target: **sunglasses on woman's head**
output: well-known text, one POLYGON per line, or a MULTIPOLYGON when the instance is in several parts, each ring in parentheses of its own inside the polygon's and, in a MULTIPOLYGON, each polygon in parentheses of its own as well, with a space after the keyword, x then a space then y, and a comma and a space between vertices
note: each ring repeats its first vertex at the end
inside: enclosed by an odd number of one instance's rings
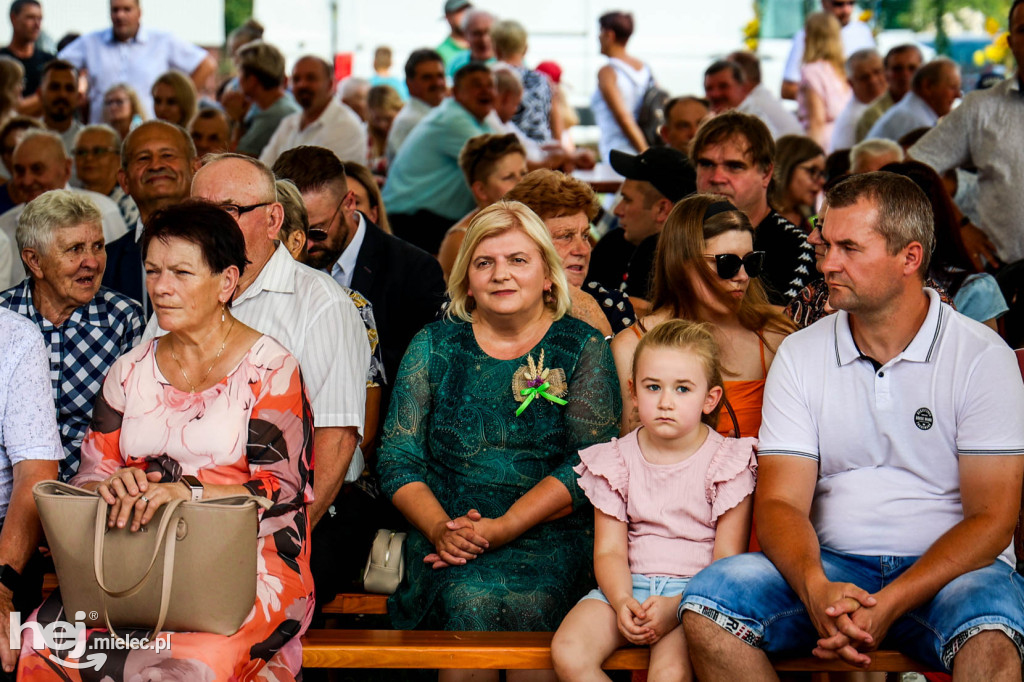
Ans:
POLYGON ((705 255, 706 258, 714 259, 718 277, 722 279, 731 279, 737 275, 741 266, 745 269, 748 276, 752 278, 759 276, 764 263, 765 251, 753 251, 742 257, 732 253, 705 255))

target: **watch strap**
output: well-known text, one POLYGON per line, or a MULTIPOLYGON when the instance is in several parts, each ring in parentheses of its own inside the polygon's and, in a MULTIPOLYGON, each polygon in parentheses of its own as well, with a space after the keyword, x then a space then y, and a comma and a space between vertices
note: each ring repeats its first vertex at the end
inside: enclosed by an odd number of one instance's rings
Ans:
POLYGON ((0 567, 0 584, 8 588, 11 592, 16 594, 18 592, 21 582, 21 576, 14 568, 6 564, 2 564, 0 567))

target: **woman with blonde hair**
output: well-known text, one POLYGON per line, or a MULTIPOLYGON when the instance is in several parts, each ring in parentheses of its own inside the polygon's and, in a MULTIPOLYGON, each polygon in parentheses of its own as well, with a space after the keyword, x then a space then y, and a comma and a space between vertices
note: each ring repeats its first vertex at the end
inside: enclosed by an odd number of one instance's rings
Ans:
POLYGON ((831 139, 835 121, 848 103, 852 91, 846 77, 839 21, 829 12, 816 12, 808 16, 805 26, 805 48, 797 97, 799 119, 808 135, 827 152, 831 152, 831 139))
POLYGON ((126 138, 129 132, 143 122, 144 118, 142 106, 139 97, 133 88, 125 83, 119 83, 110 87, 103 96, 103 122, 108 124, 118 132, 122 140, 126 138))
POLYGON ((375 85, 369 89, 367 97, 367 108, 368 112, 367 129, 369 135, 367 164, 373 173, 386 176, 387 170, 386 141, 393 121, 403 106, 403 100, 397 91, 389 85, 375 85))
MULTIPOLYGON (((501 201, 481 211, 471 222, 450 276, 448 291, 451 298, 447 319, 429 324, 413 339, 399 369, 377 462, 382 488, 413 526, 406 543, 406 578, 388 602, 394 627, 488 631, 553 631, 591 581, 592 521, 572 467, 579 463, 578 450, 617 434, 620 405, 609 346, 593 328, 565 314, 572 304, 560 259, 543 222, 522 203, 501 201)), ((442 671, 441 680, 498 680, 498 671, 442 671)), ((551 674, 513 670, 510 680, 551 674)))
POLYGON ((153 98, 155 118, 186 128, 196 113, 197 109, 197 91, 190 77, 178 71, 172 70, 159 76, 152 87, 151 92, 153 98))
MULTIPOLYGON (((699 194, 685 198, 674 207, 663 228, 654 261, 651 313, 615 337, 612 343, 622 394, 628 397, 634 349, 644 334, 658 324, 670 319, 682 319, 710 322, 722 354, 726 407, 717 427, 720 433, 737 437, 756 435, 760 426, 764 382, 776 350, 784 337, 795 330, 795 325, 770 303, 758 278, 764 259, 764 251, 753 251, 753 228, 745 215, 729 202, 716 195, 699 194)), ((623 415, 622 434, 628 433, 639 424, 637 414, 623 415)))

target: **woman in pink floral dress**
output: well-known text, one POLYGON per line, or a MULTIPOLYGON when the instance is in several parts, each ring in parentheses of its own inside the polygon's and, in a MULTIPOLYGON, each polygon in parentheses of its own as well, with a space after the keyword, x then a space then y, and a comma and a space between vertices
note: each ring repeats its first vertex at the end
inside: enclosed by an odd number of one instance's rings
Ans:
MULTIPOLYGON (((227 212, 213 205, 189 202, 154 215, 141 241, 148 289, 160 326, 169 333, 125 354, 110 368, 83 446, 81 469, 71 483, 99 492, 112 507, 108 524, 137 530, 148 522, 159 506, 173 499, 192 499, 193 489, 181 481, 183 476, 198 477, 204 499, 248 493, 268 498, 274 506, 261 513, 256 604, 236 634, 229 636, 200 633, 167 633, 170 648, 125 650, 98 647, 97 639, 110 637, 104 629, 87 630, 86 662, 100 662, 80 670, 64 651, 52 652, 25 631, 18 673, 19 679, 102 680, 293 680, 301 668, 301 634, 309 624, 313 606, 306 504, 311 501, 311 415, 297 361, 279 343, 232 318, 229 305, 246 264, 243 234, 227 212)), ((42 624, 74 619, 63 613, 59 590, 32 615, 42 624)), ((147 633, 136 631, 128 635, 139 638, 147 633)))

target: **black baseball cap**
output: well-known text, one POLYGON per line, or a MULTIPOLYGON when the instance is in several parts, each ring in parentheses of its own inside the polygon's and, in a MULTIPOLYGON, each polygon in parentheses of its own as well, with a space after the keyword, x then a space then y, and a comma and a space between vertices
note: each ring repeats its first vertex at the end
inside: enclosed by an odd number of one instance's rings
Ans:
POLYGON ((666 198, 675 203, 687 196, 696 192, 696 175, 693 167, 685 155, 673 148, 664 146, 650 148, 638 155, 633 155, 617 150, 612 150, 610 154, 610 164, 615 171, 628 179, 647 182, 653 186, 666 198))

